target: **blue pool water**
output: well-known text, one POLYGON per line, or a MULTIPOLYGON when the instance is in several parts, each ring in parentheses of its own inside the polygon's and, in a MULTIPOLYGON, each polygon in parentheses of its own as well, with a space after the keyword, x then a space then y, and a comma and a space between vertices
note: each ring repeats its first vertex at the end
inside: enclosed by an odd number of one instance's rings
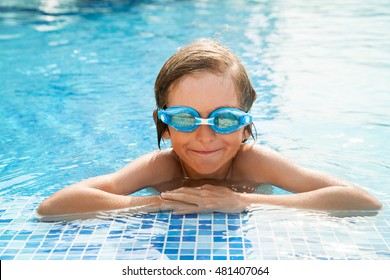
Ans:
MULTIPOLYGON (((0 259, 390 259, 390 149, 387 142, 390 137, 390 78, 390 20, 390 5, 384 1, 335 1, 231 0, 222 5, 220 1, 24 1, 0 0, 0 259), (178 216, 167 213, 128 215, 102 215, 96 218, 69 222, 42 223, 35 218, 35 211, 40 202, 55 191, 82 179, 114 171, 141 155, 157 148, 155 129, 151 114, 154 107, 153 82, 162 64, 177 48, 201 37, 217 38, 238 54, 247 68, 258 95, 253 111, 259 143, 278 151, 301 165, 331 173, 361 185, 384 203, 384 209, 376 216, 339 218, 321 213, 284 209, 257 209, 249 213, 230 215, 218 213, 178 216)), ((144 190, 137 195, 148 195, 150 191, 144 190)), ((283 191, 273 190, 283 196, 283 191)))

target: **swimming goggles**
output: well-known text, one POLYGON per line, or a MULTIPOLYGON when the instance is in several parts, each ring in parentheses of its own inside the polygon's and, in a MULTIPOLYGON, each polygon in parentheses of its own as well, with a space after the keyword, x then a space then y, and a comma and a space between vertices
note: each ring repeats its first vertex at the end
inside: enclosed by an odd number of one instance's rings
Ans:
POLYGON ((158 118, 164 123, 181 132, 192 132, 200 125, 209 125, 211 129, 218 133, 227 134, 236 131, 242 127, 252 123, 252 116, 248 113, 236 108, 219 108, 209 114, 208 118, 201 118, 199 113, 192 108, 183 106, 175 106, 165 109, 158 108, 158 118))

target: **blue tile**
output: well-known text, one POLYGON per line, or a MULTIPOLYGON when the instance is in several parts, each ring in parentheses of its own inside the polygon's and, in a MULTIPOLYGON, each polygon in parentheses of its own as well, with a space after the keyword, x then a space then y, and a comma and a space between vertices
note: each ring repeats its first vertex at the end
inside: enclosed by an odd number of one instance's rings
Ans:
POLYGON ((183 220, 181 219, 175 219, 170 221, 170 225, 182 225, 183 224, 183 220))
POLYGON ((182 234, 182 232, 180 231, 169 231, 168 234, 168 236, 181 236, 182 234))
POLYGON ((12 235, 1 235, 0 238, 0 240, 12 240, 14 236, 12 235))
POLYGON ((183 219, 184 216, 182 215, 176 215, 172 214, 171 216, 171 220, 174 219, 183 219))
POLYGON ((213 256, 213 260, 227 260, 227 256, 213 256))
MULTIPOLYGON (((164 247, 164 243, 152 243, 152 246, 156 248, 163 248, 164 247)), ((166 245, 171 244, 176 244, 174 243, 169 243, 166 245)))
POLYGON ((197 225, 185 224, 184 223, 183 229, 196 229, 197 227, 197 225))
POLYGON ((68 250, 68 248, 63 248, 59 249, 61 248, 57 248, 53 250, 53 254, 55 254, 66 253, 68 250))
POLYGON ((72 242, 76 237, 75 235, 70 235, 68 236, 62 236, 61 240, 64 241, 72 242))
POLYGON ((180 237, 174 237, 168 236, 167 239, 168 242, 180 242, 180 237))
POLYGON ((150 213, 146 214, 143 214, 142 217, 144 219, 152 219, 156 218, 156 214, 154 213, 150 213))
POLYGON ((210 255, 211 253, 211 249, 197 249, 197 255, 210 255))
POLYGON ((182 256, 180 256, 179 259, 182 260, 194 260, 194 256, 190 256, 184 255, 182 256))
POLYGON ((178 255, 174 254, 174 255, 167 254, 166 256, 171 260, 178 260, 178 255))
POLYGON ((187 219, 194 219, 198 218, 198 214, 186 214, 185 217, 187 219))
POLYGON ((180 225, 170 225, 169 228, 169 230, 179 229, 179 230, 183 227, 180 225))
POLYGON ((35 252, 38 254, 42 254, 47 255, 51 253, 52 251, 52 249, 41 249, 43 248, 39 249, 35 252))
POLYGON ((196 241, 196 237, 194 236, 183 236, 182 239, 182 241, 187 242, 194 242, 196 241))
POLYGON ((107 240, 117 240, 121 239, 122 236, 118 235, 112 235, 111 237, 111 235, 107 237, 107 240))
POLYGON ((211 260, 211 256, 207 255, 197 255, 196 258, 196 260, 211 260))
POLYGON ((148 229, 153 228, 153 225, 145 224, 141 225, 141 228, 144 229, 148 229))
POLYGON ((232 242, 238 242, 242 243, 243 242, 243 238, 239 237, 229 237, 228 239, 229 243, 232 242))
POLYGON ((180 250, 176 249, 165 249, 164 252, 166 254, 178 254, 178 251, 180 250))
POLYGON ((180 243, 178 242, 171 242, 173 243, 168 243, 164 246, 167 248, 179 248, 180 247, 180 243))
POLYGON ((164 242, 165 240, 165 236, 161 235, 157 236, 154 236, 152 239, 152 240, 157 241, 164 242))
POLYGON ((241 228, 239 225, 229 225, 227 226, 228 230, 237 230, 241 228))
POLYGON ((214 236, 213 238, 214 242, 225 242, 223 243, 227 242, 227 238, 223 236, 214 236))
POLYGON ((97 255, 84 255, 82 259, 85 260, 96 260, 97 259, 97 255))
POLYGON ((98 230, 105 229, 110 227, 110 224, 100 224, 96 226, 97 231, 98 230))
POLYGON ((71 252, 75 253, 79 252, 80 253, 84 251, 85 249, 85 247, 72 247, 68 250, 71 252))
POLYGON ((212 229, 211 225, 199 225, 199 229, 202 230, 211 230, 212 229))
MULTIPOLYGON (((34 232, 27 230, 22 230, 17 234, 25 234, 30 235, 34 232)), ((18 233, 16 232, 12 233, 14 234, 18 233)), ((8 232, 10 231, 5 231, 5 233, 8 232)))
POLYGON ((40 245, 40 243, 38 242, 27 242, 24 247, 27 248, 38 248, 40 245))
POLYGON ((232 260, 244 260, 244 256, 230 256, 229 259, 232 260))
POLYGON ((196 235, 197 231, 195 230, 183 230, 183 235, 187 236, 188 235, 196 235))
POLYGON ((229 252, 231 255, 242 255, 243 254, 243 250, 235 249, 230 249, 229 252))
POLYGON ((214 219, 226 219, 227 215, 223 213, 214 213, 214 219))
POLYGON ((59 235, 61 234, 58 234, 54 235, 46 235, 45 239, 55 240, 59 240, 61 236, 59 235))
POLYGON ((59 229, 51 229, 48 233, 48 235, 59 235, 63 232, 59 229))
POLYGON ((227 255, 227 250, 225 249, 213 249, 213 255, 227 255))
MULTIPOLYGON (((132 231, 137 229, 140 228, 141 224, 134 224, 130 225, 127 225, 126 227, 126 231, 132 231)), ((122 232, 121 230, 120 232, 122 232)))
POLYGON ((243 244, 241 243, 229 243, 229 248, 243 248, 243 244))
POLYGON ((165 213, 161 212, 162 213, 158 213, 156 217, 156 219, 158 219, 160 221, 164 221, 168 222, 168 220, 170 216, 170 214, 169 213, 165 213))
POLYGON ((0 258, 0 260, 12 260, 16 257, 13 255, 1 255, 0 258))
POLYGON ((229 220, 236 219, 240 219, 240 215, 238 214, 229 214, 227 215, 229 220))
POLYGON ((181 255, 194 255, 194 249, 181 249, 180 252, 181 255))
POLYGON ((21 250, 17 249, 7 249, 2 253, 5 255, 17 255, 17 253, 21 250))

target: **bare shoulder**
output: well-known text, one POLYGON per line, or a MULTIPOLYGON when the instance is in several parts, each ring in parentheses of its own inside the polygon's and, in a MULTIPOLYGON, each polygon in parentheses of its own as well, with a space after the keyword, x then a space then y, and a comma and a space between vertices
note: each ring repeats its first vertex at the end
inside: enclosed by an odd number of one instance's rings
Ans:
POLYGON ((250 144, 243 144, 238 152, 236 156, 236 160, 239 161, 246 162, 250 161, 257 164, 269 164, 270 159, 271 160, 282 160, 283 158, 278 153, 274 151, 269 148, 259 145, 259 144, 252 143, 250 144))
POLYGON ((275 165, 275 162, 283 160, 283 158, 277 153, 266 147, 264 147, 258 144, 243 144, 237 154, 234 161, 234 169, 238 179, 242 179, 253 180, 257 182, 268 182, 268 175, 270 167, 275 165))
POLYGON ((276 151, 258 144, 243 144, 236 156, 237 170, 240 170, 240 172, 246 179, 255 180, 258 182, 267 183, 280 183, 280 178, 282 177, 291 176, 304 173, 305 169, 297 165, 276 151))
POLYGON ((332 185, 345 186, 352 185, 350 183, 335 177, 321 172, 297 165, 297 164, 275 151, 257 144, 243 146, 237 154, 237 170, 239 170, 242 177, 264 183, 269 183, 294 192, 301 192, 313 190, 332 185))
POLYGON ((112 174, 115 185, 119 188, 128 192, 132 192, 148 186, 171 180, 180 176, 181 169, 179 160, 172 149, 167 149, 163 150, 158 150, 145 154, 134 160, 121 169, 112 174))

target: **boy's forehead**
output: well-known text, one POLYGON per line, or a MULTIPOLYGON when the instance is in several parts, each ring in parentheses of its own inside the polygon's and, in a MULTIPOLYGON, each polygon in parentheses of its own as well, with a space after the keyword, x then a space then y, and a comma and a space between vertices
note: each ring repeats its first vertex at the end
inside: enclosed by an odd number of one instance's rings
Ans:
POLYGON ((168 95, 168 106, 181 106, 198 107, 201 109, 209 110, 221 107, 239 107, 239 100, 233 80, 229 73, 223 73, 223 74, 207 72, 202 72, 200 73, 188 74, 180 78, 170 89, 168 95))

